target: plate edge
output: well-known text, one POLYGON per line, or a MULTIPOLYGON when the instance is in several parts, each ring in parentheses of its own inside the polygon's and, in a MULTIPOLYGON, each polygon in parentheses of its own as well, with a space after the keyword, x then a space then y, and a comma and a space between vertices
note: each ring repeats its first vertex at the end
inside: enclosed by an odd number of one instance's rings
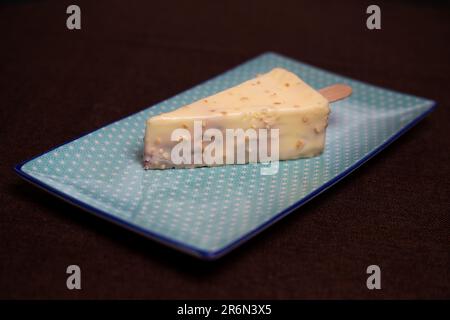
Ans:
POLYGON ((350 174, 387 147, 432 112, 436 108, 437 103, 433 101, 428 110, 426 110, 378 147, 337 176, 287 208, 280 212, 264 223, 227 245, 215 251, 209 251, 196 248, 158 234, 149 231, 129 223, 125 220, 119 219, 104 211, 96 208, 58 190, 23 171, 22 166, 34 159, 18 164, 14 167, 14 171, 23 179, 51 194, 96 216, 138 234, 182 252, 204 260, 215 260, 225 255, 266 229, 323 192, 350 174))
POLYGON ((299 201, 293 204, 289 207, 283 210, 264 223, 259 226, 228 245, 214 252, 215 258, 219 258, 252 238, 286 216, 331 187, 343 179, 356 170, 386 148, 392 143, 408 131, 432 112, 436 109, 437 103, 431 100, 428 110, 425 111, 411 121, 393 135, 383 143, 358 161, 335 177, 322 185, 304 197, 299 201))
POLYGON ((22 166, 27 163, 19 164, 14 167, 14 171, 23 179, 31 184, 48 193, 97 217, 121 227, 127 230, 135 233, 181 252, 188 254, 192 256, 206 260, 212 260, 211 256, 213 252, 194 247, 157 233, 146 230, 137 225, 132 224, 122 219, 116 217, 109 213, 75 198, 45 183, 22 170, 22 166))

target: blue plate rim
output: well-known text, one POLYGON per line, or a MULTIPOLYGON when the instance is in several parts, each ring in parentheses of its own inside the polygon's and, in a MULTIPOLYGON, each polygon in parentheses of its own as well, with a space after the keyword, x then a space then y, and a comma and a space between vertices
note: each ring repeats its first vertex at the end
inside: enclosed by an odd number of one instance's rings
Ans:
MULTIPOLYGON (((436 109, 437 104, 435 101, 427 99, 430 104, 429 108, 416 117, 379 146, 332 179, 322 185, 287 208, 281 211, 270 219, 227 245, 215 251, 209 251, 201 249, 148 230, 119 218, 105 211, 99 209, 59 190, 26 173, 22 168, 25 164, 49 153, 56 149, 68 144, 104 128, 134 115, 143 111, 141 110, 114 121, 102 127, 83 134, 71 140, 65 142, 14 166, 14 170, 20 177, 43 190, 98 217, 113 223, 133 232, 180 251, 205 260, 215 260, 225 255, 249 240, 267 228, 317 196, 344 178, 357 169, 392 143, 432 112, 436 109)), ((293 59, 273 52, 266 52, 242 63, 233 68, 192 87, 182 92, 188 91, 202 84, 226 73, 244 64, 268 54, 273 54, 288 59, 297 61, 293 59)), ((394 92, 396 91, 368 84, 373 87, 394 92)), ((160 104, 172 98, 171 97, 155 104, 160 104)), ((358 80, 350 79, 360 83, 367 84, 358 80)), ((325 70, 314 66, 312 66, 317 69, 325 70)), ((347 79, 347 77, 336 74, 347 79)), ((309 64, 301 62, 306 65, 309 64)), ((333 73, 326 70, 326 72, 333 73)))

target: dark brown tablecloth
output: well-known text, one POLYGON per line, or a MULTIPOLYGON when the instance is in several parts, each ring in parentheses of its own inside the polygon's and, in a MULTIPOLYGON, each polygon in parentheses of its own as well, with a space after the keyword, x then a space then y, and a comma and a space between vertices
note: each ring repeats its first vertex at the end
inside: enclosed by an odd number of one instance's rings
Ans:
POLYGON ((66 8, 72 1, 13 1, 0 6, 0 129, 1 163, 0 266, 0 298, 450 298, 449 256, 450 252, 449 193, 450 104, 449 73, 450 10, 444 2, 425 2, 377 1, 382 11, 382 30, 370 31, 366 28, 366 9, 370 2, 360 1, 201 1, 75 1, 82 9, 82 30, 73 32, 66 29, 66 8), (227 256, 215 262, 198 261, 94 217, 22 181, 12 170, 13 165, 66 141, 149 106, 269 50, 363 81, 436 100, 439 106, 430 116, 346 179, 227 256), (382 273, 382 290, 369 292, 366 287, 366 267, 372 264, 380 265, 382 273), (82 271, 82 291, 66 290, 66 266, 78 264, 82 271))

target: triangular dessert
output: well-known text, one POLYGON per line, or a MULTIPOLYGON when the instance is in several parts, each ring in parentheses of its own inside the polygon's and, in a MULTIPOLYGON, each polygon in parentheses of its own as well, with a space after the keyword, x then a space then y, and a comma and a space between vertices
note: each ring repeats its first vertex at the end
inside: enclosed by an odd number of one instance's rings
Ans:
MULTIPOLYGON (((294 74, 282 68, 275 68, 269 72, 255 77, 236 86, 204 98, 175 110, 152 117, 147 122, 144 151, 144 167, 148 169, 187 168, 226 164, 227 148, 223 147, 222 153, 215 150, 225 161, 216 163, 194 156, 195 152, 202 152, 212 140, 210 136, 196 146, 194 140, 205 133, 211 128, 218 129, 212 132, 222 132, 225 141, 227 129, 257 130, 262 129, 278 129, 279 145, 279 160, 294 159, 318 155, 323 151, 325 139, 325 131, 330 111, 328 100, 294 74), (189 143, 188 155, 180 151, 180 142, 189 143), (173 155, 181 155, 184 161, 174 160, 173 155), (198 123, 202 132, 198 132, 198 123)), ((249 135, 246 140, 249 144, 245 148, 247 154, 245 162, 251 161, 250 146, 249 135)), ((257 161, 262 161, 258 156, 257 161)))

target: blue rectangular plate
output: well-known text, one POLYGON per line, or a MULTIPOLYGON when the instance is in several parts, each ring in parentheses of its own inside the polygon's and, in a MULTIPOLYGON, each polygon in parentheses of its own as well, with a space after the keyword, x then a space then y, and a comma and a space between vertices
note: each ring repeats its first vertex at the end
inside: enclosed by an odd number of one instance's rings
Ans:
POLYGON ((273 53, 265 53, 225 73, 156 105, 83 136, 16 166, 15 171, 28 181, 89 212, 172 247, 204 259, 214 259, 224 255, 340 180, 380 151, 419 121, 432 110, 435 105, 433 101, 380 88, 331 73, 273 53), (354 89, 351 97, 333 104, 326 136, 326 146, 323 154, 315 158, 281 161, 278 174, 265 176, 260 174, 261 164, 235 165, 210 168, 159 170, 142 170, 141 158, 146 118, 169 111, 247 80, 259 73, 264 73, 275 67, 283 67, 295 73, 315 88, 321 88, 335 83, 347 83, 354 89))

